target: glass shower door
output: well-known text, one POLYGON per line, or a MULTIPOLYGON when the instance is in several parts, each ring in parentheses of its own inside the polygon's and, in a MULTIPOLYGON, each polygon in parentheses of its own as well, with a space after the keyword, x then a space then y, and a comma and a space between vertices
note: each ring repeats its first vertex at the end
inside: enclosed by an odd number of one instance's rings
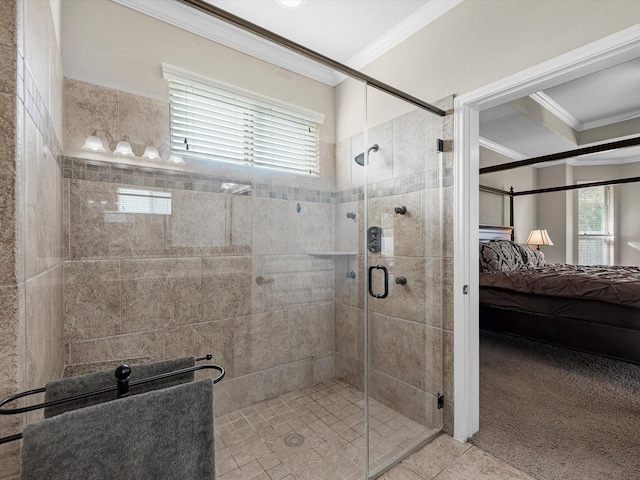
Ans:
POLYGON ((367 127, 362 144, 365 222, 363 234, 363 261, 367 282, 365 293, 365 388, 367 411, 367 465, 369 478, 373 478, 432 438, 443 427, 443 349, 445 332, 443 322, 443 283, 446 259, 444 255, 444 216, 446 191, 443 146, 445 121, 441 117, 368 87, 367 92, 367 127))

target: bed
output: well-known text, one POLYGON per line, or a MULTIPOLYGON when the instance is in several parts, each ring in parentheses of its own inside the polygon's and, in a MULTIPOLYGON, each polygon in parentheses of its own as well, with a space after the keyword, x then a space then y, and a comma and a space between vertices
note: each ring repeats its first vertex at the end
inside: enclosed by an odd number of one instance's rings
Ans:
POLYGON ((640 364, 640 267, 603 266, 547 265, 538 251, 512 241, 513 227, 480 226, 480 277, 480 328, 511 334, 630 362, 640 364))

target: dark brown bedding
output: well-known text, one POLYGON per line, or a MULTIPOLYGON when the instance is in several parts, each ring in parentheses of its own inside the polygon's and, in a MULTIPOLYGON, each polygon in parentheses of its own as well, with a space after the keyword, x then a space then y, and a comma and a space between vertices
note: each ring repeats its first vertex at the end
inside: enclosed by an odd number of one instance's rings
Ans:
POLYGON ((525 270, 480 273, 480 288, 500 289, 525 294, 572 299, 586 299, 613 304, 636 309, 640 309, 640 267, 620 266, 581 266, 557 264, 525 270))
POLYGON ((526 294, 502 289, 485 288, 480 289, 479 301, 481 305, 489 305, 521 312, 557 317, 567 318, 640 331, 640 309, 584 298, 579 299, 526 294))
POLYGON ((509 240, 511 227, 491 227, 491 235, 484 235, 486 227, 480 227, 480 287, 479 298, 480 328, 515 335, 626 361, 640 364, 640 267, 553 265, 543 265, 526 247, 509 240), (497 228, 500 234, 494 233, 497 228))

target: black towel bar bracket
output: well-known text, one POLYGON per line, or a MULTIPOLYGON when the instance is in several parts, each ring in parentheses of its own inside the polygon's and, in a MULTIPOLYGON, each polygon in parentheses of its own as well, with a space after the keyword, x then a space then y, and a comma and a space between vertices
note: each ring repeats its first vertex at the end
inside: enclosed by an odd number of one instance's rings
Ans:
MULTIPOLYGON (((212 380, 214 384, 222 380, 225 375, 225 371, 223 367, 216 365, 200 365, 181 369, 137 380, 129 381, 131 370, 127 365, 121 365, 116 369, 115 374, 117 382, 114 386, 70 397, 37 404, 26 407, 9 409, 3 408, 4 406, 21 398, 46 392, 45 387, 22 392, 6 398, 0 401, 0 415, 9 415, 23 413, 87 398, 111 392, 117 392, 116 398, 123 398, 128 396, 130 388, 136 386, 200 370, 210 369, 219 370, 220 374, 212 380)), ((22 433, 0 438, 0 444, 11 442, 22 438, 22 433)), ((197 361, 211 360, 213 355, 207 354, 206 356, 194 359, 197 361)))

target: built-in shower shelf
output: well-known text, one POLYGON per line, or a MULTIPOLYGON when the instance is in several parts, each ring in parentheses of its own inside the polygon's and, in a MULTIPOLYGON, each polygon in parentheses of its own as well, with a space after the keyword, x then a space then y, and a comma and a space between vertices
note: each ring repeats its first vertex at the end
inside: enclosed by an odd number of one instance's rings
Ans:
POLYGON ((358 254, 357 252, 339 252, 335 251, 337 252, 321 252, 309 253, 309 255, 314 256, 326 257, 327 256, 354 256, 358 254))

